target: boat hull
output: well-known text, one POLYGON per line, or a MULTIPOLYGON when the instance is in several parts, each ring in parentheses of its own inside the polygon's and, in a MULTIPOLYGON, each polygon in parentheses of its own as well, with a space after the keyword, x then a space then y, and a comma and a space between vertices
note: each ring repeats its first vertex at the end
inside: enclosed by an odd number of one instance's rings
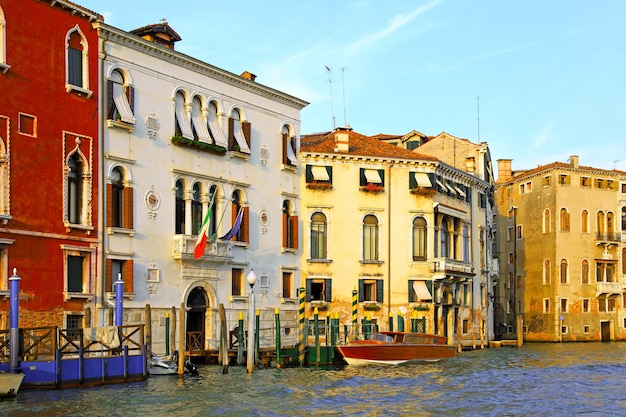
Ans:
POLYGON ((18 392, 25 375, 21 373, 0 373, 0 398, 10 398, 16 396, 18 392))
POLYGON ((397 332, 382 334, 381 338, 392 338, 394 341, 368 340, 358 340, 344 346, 337 346, 337 349, 340 353, 345 361, 350 365, 381 364, 397 365, 410 361, 421 361, 434 362, 455 357, 457 349, 456 346, 443 343, 446 339, 435 335, 421 335, 412 337, 419 337, 423 339, 431 339, 439 343, 409 343, 403 342, 404 336, 397 332))

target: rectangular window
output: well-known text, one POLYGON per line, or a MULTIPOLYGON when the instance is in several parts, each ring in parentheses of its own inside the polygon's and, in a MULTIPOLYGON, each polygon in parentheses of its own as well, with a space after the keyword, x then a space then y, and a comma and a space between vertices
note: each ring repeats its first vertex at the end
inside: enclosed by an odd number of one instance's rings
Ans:
POLYGON ((408 302, 428 302, 432 301, 433 286, 433 282, 429 280, 408 280, 408 302))
POLYGON ((22 113, 18 113, 18 130, 20 134, 32 137, 37 137, 37 120, 35 116, 30 115, 22 113))
POLYGON ((550 299, 548 298, 544 298, 543 301, 543 313, 550 313, 550 299))
POLYGON ((361 279, 359 281, 359 295, 358 293, 359 302, 376 302, 383 303, 383 280, 361 279))
POLYGON ((588 177, 584 177, 584 176, 580 178, 580 183, 581 187, 590 187, 591 185, 591 179, 588 177))
POLYGON ((542 187, 547 187, 551 185, 551 176, 544 176, 542 179, 542 187))
POLYGON ((614 312, 616 308, 616 299, 615 297, 611 297, 607 299, 607 311, 610 312, 614 312))
POLYGON ((312 189, 318 189, 323 190, 332 188, 332 166, 324 166, 306 165, 305 172, 306 183, 307 188, 312 189))
POLYGON ((514 254, 513 252, 509 252, 508 255, 508 262, 509 264, 513 264, 514 262, 514 254))
POLYGON ((282 294, 283 298, 292 298, 292 273, 290 272, 283 272, 282 275, 282 294))
POLYGON ((587 313, 590 311, 590 307, 589 306, 590 300, 588 299, 583 299, 582 302, 582 311, 583 313, 587 313))
POLYGON ((626 194, 626 183, 622 183, 620 184, 621 192, 622 194, 626 194))
POLYGON ((584 325, 583 328, 583 332, 586 334, 590 333, 590 326, 588 325, 584 325))
POLYGON ((67 287, 68 292, 79 293, 83 292, 84 267, 85 257, 80 256, 69 255, 67 259, 68 266, 67 287))
POLYGON ((320 301, 329 302, 332 300, 332 283, 331 279, 318 278, 314 279, 306 279, 306 302, 316 301, 320 301))
POLYGON ((559 184, 562 185, 570 185, 571 179, 570 180, 570 175, 564 174, 560 174, 559 177, 559 184))
POLYGON ((514 228, 511 226, 507 228, 507 241, 510 241, 514 240, 514 228))
POLYGON ((79 340, 80 336, 80 331, 83 327, 83 315, 78 315, 68 314, 66 317, 66 322, 67 336, 72 340, 79 340))
POLYGON ((522 225, 517 225, 517 234, 516 238, 518 239, 522 239, 523 235, 522 237, 522 225))
POLYGON ((231 296, 243 296, 243 269, 237 268, 233 268, 231 272, 232 277, 231 292, 231 296))
MULTIPOLYGON (((124 283, 124 293, 134 293, 133 263, 133 260, 106 259, 106 268, 105 291, 107 292, 116 293, 115 283, 120 277, 124 283)), ((158 270, 156 270, 157 274, 157 280, 158 278, 158 270)))
POLYGON ((562 327, 561 325, 561 330, 562 334, 567 334, 568 332, 568 327, 567 325, 563 325, 562 327))
POLYGON ((561 312, 563 313, 567 313, 568 311, 568 299, 564 298, 562 298, 560 302, 561 308, 561 312))

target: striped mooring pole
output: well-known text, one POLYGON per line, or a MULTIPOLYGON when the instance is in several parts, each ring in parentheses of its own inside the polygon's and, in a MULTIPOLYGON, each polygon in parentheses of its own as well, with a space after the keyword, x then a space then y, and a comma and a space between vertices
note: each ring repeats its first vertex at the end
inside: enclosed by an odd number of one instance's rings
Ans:
POLYGON ((358 335, 358 293, 356 289, 355 288, 352 292, 352 313, 353 339, 356 339, 358 335))
POLYGON ((275 314, 276 336, 276 368, 281 368, 281 335, 280 320, 279 309, 275 307, 275 314))
POLYGON ((302 287, 299 290, 299 343, 298 347, 299 349, 298 353, 300 366, 304 366, 305 358, 305 343, 306 339, 305 328, 305 312, 306 292, 306 288, 302 287))

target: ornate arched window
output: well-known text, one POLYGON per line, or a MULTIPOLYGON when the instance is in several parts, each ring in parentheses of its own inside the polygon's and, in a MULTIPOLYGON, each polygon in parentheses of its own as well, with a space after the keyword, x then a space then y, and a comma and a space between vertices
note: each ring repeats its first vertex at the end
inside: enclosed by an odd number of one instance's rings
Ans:
POLYGON ((413 253, 413 261, 425 261, 427 258, 427 224, 425 219, 421 217, 416 217, 413 221, 412 233, 413 253))
POLYGON ((375 215, 366 215, 363 221, 363 260, 378 260, 379 253, 378 242, 378 221, 375 215))

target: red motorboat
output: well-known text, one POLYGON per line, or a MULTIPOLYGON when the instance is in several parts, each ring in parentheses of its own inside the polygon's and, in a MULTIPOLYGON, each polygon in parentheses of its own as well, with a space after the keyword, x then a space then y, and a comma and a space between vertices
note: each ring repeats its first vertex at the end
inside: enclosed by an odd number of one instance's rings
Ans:
POLYGON ((388 364, 395 365, 411 361, 436 361, 455 357, 457 346, 447 344, 447 338, 439 335, 420 333, 390 332, 374 332, 368 340, 354 340, 346 345, 336 347, 346 362, 350 365, 379 364, 388 364))

